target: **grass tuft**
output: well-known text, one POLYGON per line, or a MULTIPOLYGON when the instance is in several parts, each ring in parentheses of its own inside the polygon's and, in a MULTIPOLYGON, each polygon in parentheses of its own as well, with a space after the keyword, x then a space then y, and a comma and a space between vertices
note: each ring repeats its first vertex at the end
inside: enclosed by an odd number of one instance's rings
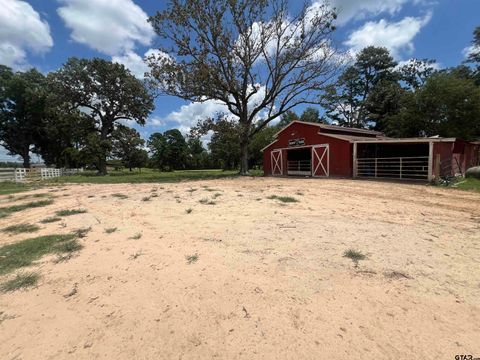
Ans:
POLYGON ((70 216, 72 215, 85 213, 88 211, 84 209, 66 209, 64 210, 60 210, 55 213, 58 216, 70 216))
POLYGON ((215 205, 216 203, 215 201, 207 199, 208 198, 204 198, 200 200, 199 199, 199 203, 203 204, 204 205, 215 205))
POLYGON ((142 201, 146 202, 151 200, 151 197, 150 196, 146 196, 142 198, 142 201))
POLYGON ((298 202, 298 200, 292 197, 288 196, 282 196, 272 195, 266 198, 274 200, 277 200, 286 203, 293 203, 298 202))
POLYGON ((189 208, 184 211, 188 214, 189 214, 194 210, 191 208, 189 208))
POLYGON ((127 195, 119 193, 116 193, 112 194, 112 196, 120 199, 127 199, 128 197, 127 195))
POLYGON ((142 237, 142 233, 138 233, 134 234, 131 238, 130 236, 130 239, 135 240, 137 240, 141 238, 142 237))
POLYGON ((0 208, 0 218, 3 218, 8 216, 13 213, 21 211, 32 208, 42 207, 47 206, 53 204, 53 200, 42 200, 40 201, 36 201, 23 204, 15 205, 14 205, 7 207, 0 208))
POLYGON ((7 281, 0 285, 0 290, 3 292, 12 292, 20 289, 24 289, 30 287, 35 286, 40 278, 40 275, 36 273, 22 273, 17 275, 12 279, 7 281))
POLYGON ((16 269, 29 266, 44 255, 52 253, 60 253, 65 251, 70 252, 72 248, 75 248, 72 243, 64 247, 59 245, 76 240, 76 234, 64 234, 62 235, 54 235, 42 236, 28 239, 18 242, 0 247, 0 275, 8 273, 16 269))
POLYGON ((185 256, 186 259, 188 264, 191 264, 197 262, 199 258, 198 254, 194 254, 194 255, 185 256))
POLYGON ((105 229, 105 233, 110 234, 115 232, 115 230, 116 232, 118 228, 116 227, 112 227, 114 228, 107 228, 105 229))
POLYGON ((79 238, 85 238, 87 234, 91 231, 92 228, 90 227, 86 228, 81 228, 74 231, 75 236, 79 238))
POLYGON ((24 223, 25 224, 12 225, 7 227, 2 230, 4 232, 15 234, 24 233, 29 233, 39 231, 40 227, 36 225, 24 223))
POLYGON ((40 221, 40 222, 44 224, 56 222, 60 221, 62 219, 59 217, 49 217, 47 218, 46 218, 40 221))
POLYGON ((360 252, 355 250, 350 249, 346 251, 345 251, 343 255, 343 257, 345 257, 351 259, 354 263, 356 267, 357 267, 360 260, 362 260, 366 259, 366 255, 360 252))

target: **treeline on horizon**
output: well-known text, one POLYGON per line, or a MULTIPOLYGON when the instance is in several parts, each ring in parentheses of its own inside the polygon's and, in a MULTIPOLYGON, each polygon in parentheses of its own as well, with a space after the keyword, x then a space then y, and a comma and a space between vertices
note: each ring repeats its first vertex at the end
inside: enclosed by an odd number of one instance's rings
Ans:
MULTIPOLYGON (((154 133, 147 139, 142 139, 138 131, 126 125, 127 120, 144 126, 154 108, 154 94, 145 82, 136 78, 123 65, 100 59, 84 59, 70 58, 62 68, 45 76, 34 68, 24 72, 16 72, 0 64, 0 142, 10 154, 22 157, 24 167, 30 167, 30 153, 38 154, 49 165, 59 167, 86 167, 98 170, 99 174, 106 174, 108 160, 117 159, 126 168, 152 167, 161 170, 220 168, 227 169, 238 168, 241 155, 239 135, 243 127, 234 117, 221 114, 211 119, 201 119, 186 137, 177 129, 154 133), (201 140, 207 133, 211 136, 206 150, 201 140)), ((342 69, 335 81, 326 87, 323 95, 318 100, 320 107, 307 107, 300 116, 293 111, 286 111, 275 125, 262 126, 261 117, 254 126, 261 128, 252 138, 249 144, 249 167, 262 165, 261 149, 272 141, 276 132, 294 120, 329 123, 350 127, 375 129, 393 137, 419 137, 436 135, 474 140, 480 139, 480 50, 470 53, 467 61, 452 68, 438 70, 435 60, 415 60, 399 65, 385 48, 371 46, 360 51, 350 65, 342 69)), ((473 49, 480 49, 480 26, 474 32, 473 49)))

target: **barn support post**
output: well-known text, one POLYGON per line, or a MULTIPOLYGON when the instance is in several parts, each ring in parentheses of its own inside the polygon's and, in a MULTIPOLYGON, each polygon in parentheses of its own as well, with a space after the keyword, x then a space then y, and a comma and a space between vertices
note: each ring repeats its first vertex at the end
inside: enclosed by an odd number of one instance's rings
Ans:
POLYGON ((356 178, 357 176, 357 143, 355 142, 353 142, 353 178, 356 178))
POLYGON ((428 168, 428 181, 430 181, 430 182, 434 180, 433 167, 433 151, 434 145, 433 141, 430 141, 429 144, 429 149, 428 168))

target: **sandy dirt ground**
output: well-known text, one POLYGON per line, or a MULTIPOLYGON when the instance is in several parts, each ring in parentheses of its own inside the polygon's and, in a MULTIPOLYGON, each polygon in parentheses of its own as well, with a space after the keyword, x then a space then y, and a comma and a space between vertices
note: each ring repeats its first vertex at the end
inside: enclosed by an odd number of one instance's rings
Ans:
MULTIPOLYGON (((470 354, 480 357, 480 194, 416 185, 344 180, 248 178, 166 184, 70 185, 39 189, 34 193, 51 192, 55 203, 44 208, 26 210, 0 220, 0 227, 23 222, 37 223, 57 210, 83 208, 89 212, 64 218, 61 222, 43 225, 38 234, 2 235, 0 245, 39 235, 66 233, 85 226, 93 229, 80 241, 85 247, 69 261, 56 263, 53 255, 42 258, 30 270, 38 271, 42 277, 37 287, 0 295, 0 359, 311 359, 454 359, 456 354, 470 354), (368 257, 357 266, 342 254, 349 248, 364 252, 368 257), (285 204, 267 197, 272 195, 294 196, 299 202, 285 204), (114 198, 113 193, 127 194, 129 199, 114 198), (197 261, 188 263, 187 256, 198 255, 197 261), (118 227, 116 232, 107 235, 104 229, 118 227), (149 201, 141 200, 153 193, 158 194, 149 201), (201 204, 202 198, 216 204, 201 204)), ((12 202, 5 196, 1 196, 1 206, 12 202)))

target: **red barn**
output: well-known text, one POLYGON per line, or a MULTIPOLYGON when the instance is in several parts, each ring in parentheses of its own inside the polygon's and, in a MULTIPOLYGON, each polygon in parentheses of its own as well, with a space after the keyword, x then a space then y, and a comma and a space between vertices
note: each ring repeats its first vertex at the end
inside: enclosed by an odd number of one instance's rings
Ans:
POLYGON ((276 140, 263 149, 265 175, 329 177, 365 177, 416 180, 431 180, 438 176, 452 175, 465 172, 468 167, 479 165, 479 144, 468 142, 454 138, 389 138, 376 131, 297 121, 294 121, 276 134, 276 140))

